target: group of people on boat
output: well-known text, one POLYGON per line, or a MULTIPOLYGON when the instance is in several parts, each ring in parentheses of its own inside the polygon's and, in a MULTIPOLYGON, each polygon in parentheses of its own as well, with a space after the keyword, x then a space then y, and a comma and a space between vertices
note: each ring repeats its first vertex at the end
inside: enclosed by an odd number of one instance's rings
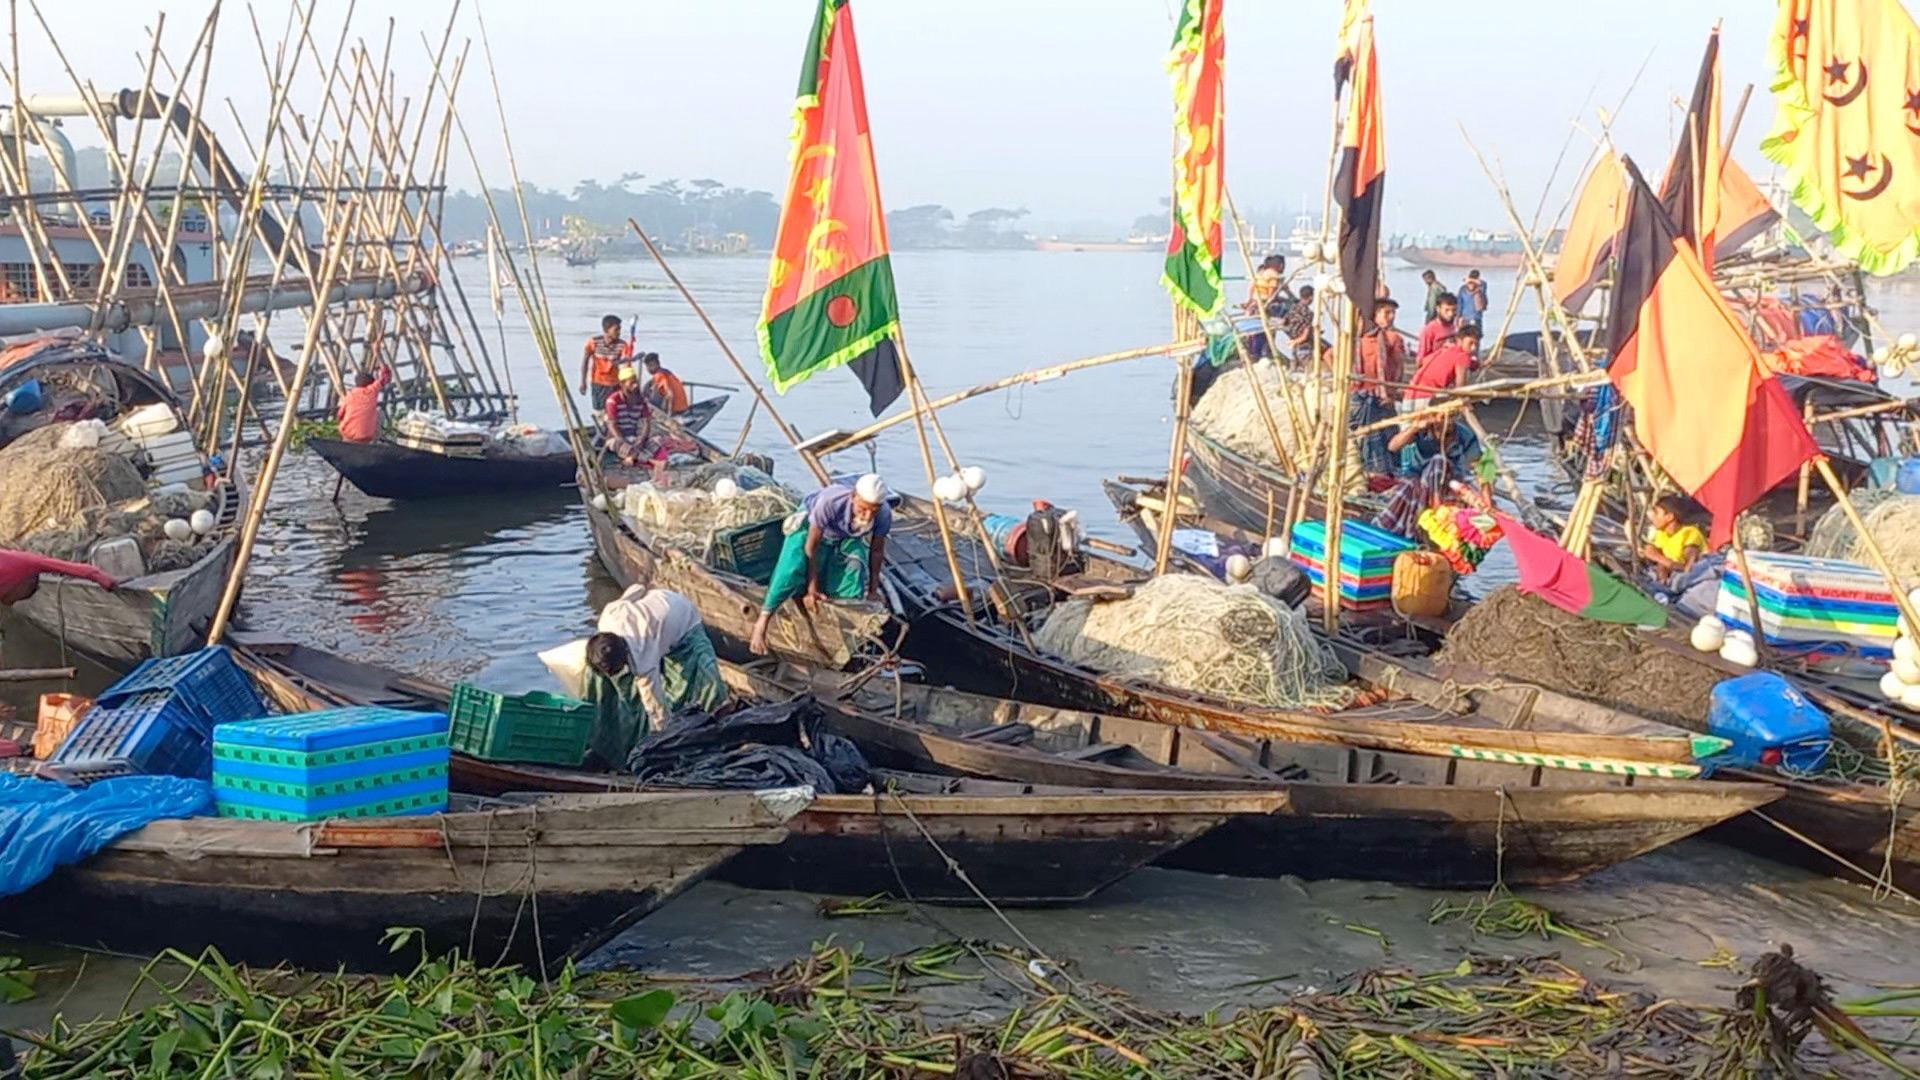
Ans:
POLYGON ((656 423, 656 415, 671 417, 687 411, 691 403, 685 383, 663 364, 657 351, 637 355, 633 342, 623 336, 622 319, 611 314, 602 317, 602 332, 588 339, 583 350, 580 391, 589 394, 597 422, 601 424, 608 451, 627 467, 650 467, 656 485, 665 482, 667 462, 671 454, 693 450, 692 442, 669 425, 656 423))

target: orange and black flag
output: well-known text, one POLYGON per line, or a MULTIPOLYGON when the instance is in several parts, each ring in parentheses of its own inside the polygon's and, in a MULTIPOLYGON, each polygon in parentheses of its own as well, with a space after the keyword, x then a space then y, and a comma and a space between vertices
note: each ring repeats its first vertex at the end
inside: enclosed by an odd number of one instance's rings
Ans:
POLYGON ((1587 176, 1564 234, 1553 272, 1552 289, 1557 302, 1569 311, 1578 312, 1584 307, 1592 292, 1605 278, 1615 238, 1620 231, 1625 205, 1624 175, 1618 156, 1607 150, 1587 176))
POLYGON ((1662 201, 1681 238, 1690 244, 1709 274, 1712 270, 1718 221, 1722 165, 1726 156, 1721 142, 1719 36, 1717 27, 1710 36, 1678 141, 1660 189, 1662 201))
POLYGON ((1631 160, 1626 160, 1628 189, 1624 225, 1615 243, 1618 267, 1608 319, 1609 378, 1634 410, 1637 433, 1654 458, 1679 485, 1713 514, 1712 542, 1716 547, 1730 538, 1737 514, 1772 488, 1791 477, 1819 451, 1784 389, 1766 376, 1752 340, 1631 160))
POLYGON ((1779 214, 1749 174, 1730 156, 1723 164, 1719 196, 1719 218, 1715 232, 1715 259, 1722 259, 1765 232, 1779 221, 1779 214))
POLYGON ((1379 250, 1386 167, 1383 118, 1372 17, 1360 18, 1351 33, 1351 44, 1343 40, 1343 55, 1351 60, 1347 73, 1351 80, 1334 195, 1341 212, 1338 234, 1341 274, 1349 298, 1362 318, 1370 318, 1379 286, 1379 250))

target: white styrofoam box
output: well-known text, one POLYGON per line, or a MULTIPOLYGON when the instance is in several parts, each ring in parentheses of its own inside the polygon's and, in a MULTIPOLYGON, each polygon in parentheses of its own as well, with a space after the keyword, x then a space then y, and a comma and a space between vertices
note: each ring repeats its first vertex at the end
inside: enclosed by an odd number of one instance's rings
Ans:
POLYGON ((138 441, 144 438, 168 434, 179 430, 179 420, 173 409, 165 404, 156 402, 133 410, 121 417, 115 425, 121 432, 138 441))

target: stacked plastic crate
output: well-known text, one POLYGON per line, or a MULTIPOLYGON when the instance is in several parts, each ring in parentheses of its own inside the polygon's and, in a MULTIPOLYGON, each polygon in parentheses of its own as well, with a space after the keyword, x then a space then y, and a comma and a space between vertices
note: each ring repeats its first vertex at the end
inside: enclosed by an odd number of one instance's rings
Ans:
MULTIPOLYGON (((1341 524, 1339 566, 1335 574, 1341 599, 1347 606, 1359 608, 1385 606, 1391 599, 1394 562, 1401 552, 1412 550, 1417 545, 1403 537, 1360 522, 1346 521, 1341 524)), ((1306 571, 1316 590, 1324 599, 1329 573, 1326 565, 1327 529, 1322 521, 1302 521, 1295 525, 1292 537, 1292 560, 1306 571)))
POLYGON ((223 645, 180 656, 146 661, 98 697, 40 772, 43 777, 78 784, 117 775, 164 774, 203 779, 209 775, 211 741, 217 725, 264 716, 269 711, 250 680, 223 645))
POLYGON ((363 706, 286 716, 274 716, 222 725, 214 734, 212 778, 217 809, 220 816, 288 821, 435 813, 448 806, 448 715, 363 706))

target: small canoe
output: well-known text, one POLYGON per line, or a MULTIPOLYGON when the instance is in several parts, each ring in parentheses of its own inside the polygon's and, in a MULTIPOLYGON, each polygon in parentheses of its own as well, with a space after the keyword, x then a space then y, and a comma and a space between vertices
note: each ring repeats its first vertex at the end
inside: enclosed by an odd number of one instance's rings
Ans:
MULTIPOLYGON (((1092 791, 1065 786, 892 773, 883 777, 888 789, 875 794, 818 796, 788 824, 790 838, 774 850, 745 852, 720 874, 743 885, 845 895, 893 894, 931 903, 974 904, 983 896, 998 905, 1045 905, 1081 901, 1136 869, 1168 855, 1235 816, 1272 814, 1286 803, 1285 793, 1243 785, 1190 791, 1092 791), (964 880, 951 872, 948 856, 967 871, 964 880)), ((371 703, 444 707, 447 688, 301 646, 250 642, 235 651, 269 696, 292 708, 371 703)), ((524 764, 489 762, 455 753, 451 773, 456 790, 483 796, 532 791, 601 792, 632 789, 632 776, 524 764)), ((774 700, 792 697, 783 687, 766 684, 774 700)), ((751 688, 730 664, 737 686, 751 688)))
POLYGON ((418 951, 391 952, 383 939, 388 928, 417 928, 429 950, 460 949, 477 959, 554 966, 590 952, 745 848, 781 842, 787 821, 808 799, 804 788, 765 792, 671 792, 556 796, 515 803, 494 801, 446 814, 301 823, 205 818, 154 822, 25 893, 0 902, 0 921, 49 941, 147 954, 169 946, 190 953, 215 946, 230 960, 321 968, 410 966, 418 951))
POLYGON ((1442 887, 1565 882, 1669 844, 1781 798, 1773 785, 1586 774, 1534 766, 1456 760, 1196 731, 1145 721, 1007 701, 883 677, 868 680, 760 661, 728 673, 762 696, 809 691, 835 707, 834 727, 882 766, 1051 785, 1107 789, 1221 791, 1263 788, 1285 792, 1287 804, 1272 815, 1242 815, 1161 859, 1163 865, 1249 877, 1355 878, 1442 887))
MULTIPOLYGON (((534 457, 493 454, 480 457, 459 457, 408 447, 391 442, 354 443, 336 439, 311 438, 307 445, 360 491, 372 497, 395 499, 424 499, 559 488, 575 483, 578 467, 572 452, 534 457)), ((695 402, 675 419, 691 433, 701 431, 728 400, 725 394, 695 402)))

